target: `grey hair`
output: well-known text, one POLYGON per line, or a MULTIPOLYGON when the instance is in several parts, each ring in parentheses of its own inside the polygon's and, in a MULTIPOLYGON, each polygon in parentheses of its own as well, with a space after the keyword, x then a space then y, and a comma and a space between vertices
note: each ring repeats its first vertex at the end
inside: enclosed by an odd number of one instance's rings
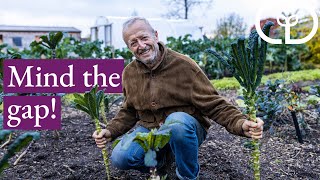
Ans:
POLYGON ((149 22, 146 18, 140 17, 133 17, 129 19, 125 22, 124 21, 123 27, 123 31, 122 31, 123 33, 126 29, 137 21, 142 21, 148 26, 149 26, 150 29, 153 34, 155 31, 152 26, 151 26, 149 22))

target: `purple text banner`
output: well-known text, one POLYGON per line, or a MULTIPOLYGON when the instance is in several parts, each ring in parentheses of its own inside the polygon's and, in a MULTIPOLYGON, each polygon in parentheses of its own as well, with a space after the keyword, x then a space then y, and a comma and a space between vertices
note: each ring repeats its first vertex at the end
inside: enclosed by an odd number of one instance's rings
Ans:
POLYGON ((122 86, 121 82, 122 78, 122 72, 124 68, 124 59, 106 59, 102 60, 92 59, 81 59, 67 60, 63 59, 49 60, 31 60, 12 59, 8 60, 4 60, 4 92, 7 93, 81 93, 88 91, 95 85, 98 84, 99 89, 105 89, 106 93, 122 93, 122 86))
POLYGON ((4 96, 4 100, 3 125, 3 129, 14 130, 61 130, 61 98, 58 96, 4 96))

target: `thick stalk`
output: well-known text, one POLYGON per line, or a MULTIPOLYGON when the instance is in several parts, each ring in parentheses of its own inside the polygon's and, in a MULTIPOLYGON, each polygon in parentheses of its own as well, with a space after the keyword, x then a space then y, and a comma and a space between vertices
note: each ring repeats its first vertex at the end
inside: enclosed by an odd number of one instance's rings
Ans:
POLYGON ((105 104, 106 103, 102 102, 100 108, 101 112, 101 116, 105 125, 107 125, 107 121, 105 109, 105 104))
MULTIPOLYGON (((106 172, 107 178, 109 180, 111 179, 110 176, 109 163, 108 158, 108 154, 106 149, 102 149, 102 153, 104 162, 106 168, 106 172)), ((101 131, 101 127, 98 119, 96 118, 94 118, 94 121, 96 129, 98 132, 99 134, 101 131)))
MULTIPOLYGON (((252 156, 253 164, 254 176, 255 180, 260 180, 260 151, 259 149, 260 145, 259 140, 253 139, 251 142, 251 143, 253 147, 253 151, 251 155, 252 156)), ((247 106, 247 114, 248 114, 251 121, 256 122, 257 122, 256 118, 255 99, 255 94, 250 92, 246 92, 248 93, 245 93, 245 97, 248 99, 245 101, 247 106)))

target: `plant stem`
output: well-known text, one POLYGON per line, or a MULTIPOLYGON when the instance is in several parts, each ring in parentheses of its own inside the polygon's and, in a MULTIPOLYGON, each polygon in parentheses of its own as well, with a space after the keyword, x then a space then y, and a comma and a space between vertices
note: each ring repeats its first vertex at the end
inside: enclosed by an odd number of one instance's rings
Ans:
POLYGON ((12 137, 12 133, 10 133, 7 141, 6 142, 2 144, 0 148, 2 148, 9 144, 11 141, 12 137))
POLYGON ((151 175, 150 176, 150 180, 158 180, 161 178, 156 174, 156 170, 157 171, 155 167, 154 167, 150 168, 150 170, 151 175))
POLYGON ((111 179, 110 175, 109 164, 108 157, 108 153, 106 149, 102 149, 102 153, 105 166, 106 170, 107 179, 110 180, 111 179))
MULTIPOLYGON (((107 178, 109 180, 111 179, 110 176, 109 163, 107 150, 106 149, 102 149, 103 160, 106 168, 106 172, 107 178)), ((100 123, 98 119, 99 118, 94 118, 94 121, 96 129, 98 132, 99 133, 101 132, 101 128, 100 123)))
MULTIPOLYGON (((255 180, 260 180, 260 151, 259 149, 260 145, 259 140, 255 139, 254 138, 251 142, 251 143, 253 147, 253 151, 251 155, 252 156, 253 164, 254 176, 255 180)), ((249 91, 244 91, 244 95, 246 100, 245 103, 247 107, 246 106, 247 114, 248 114, 251 121, 256 122, 257 122, 256 117, 256 111, 255 104, 256 94, 249 91)))
POLYGON ((56 49, 52 49, 52 59, 56 59, 56 49))
POLYGON ((252 153, 253 163, 254 176, 255 180, 260 180, 260 152, 259 148, 260 146, 259 140, 254 139, 253 141, 252 139, 252 144, 254 148, 252 153))
POLYGON ((13 164, 13 165, 17 165, 18 163, 21 159, 27 152, 30 148, 31 146, 34 142, 34 140, 32 140, 29 144, 27 148, 23 151, 15 161, 13 164))
POLYGON ((102 102, 100 108, 101 112, 101 116, 103 120, 103 121, 105 124, 106 126, 107 124, 107 120, 105 110, 105 104, 106 103, 102 102))

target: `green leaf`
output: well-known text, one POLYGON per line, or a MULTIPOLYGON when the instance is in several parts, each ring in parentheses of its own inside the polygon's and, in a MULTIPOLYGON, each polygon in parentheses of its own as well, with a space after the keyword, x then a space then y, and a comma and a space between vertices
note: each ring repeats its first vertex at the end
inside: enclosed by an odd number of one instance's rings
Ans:
POLYGON ((9 165, 8 161, 2 161, 4 162, 0 161, 0 175, 3 171, 3 170, 9 167, 9 165))
POLYGON ((250 71, 250 67, 249 60, 247 58, 247 54, 244 42, 245 42, 245 39, 243 38, 239 38, 238 41, 238 50, 240 55, 241 61, 242 66, 241 66, 243 70, 243 74, 246 76, 242 78, 246 80, 244 81, 247 82, 247 86, 249 86, 246 88, 250 87, 251 81, 250 77, 250 73, 253 73, 251 72, 250 71))
POLYGON ((31 42, 29 46, 31 47, 35 47, 41 44, 41 42, 34 41, 32 42, 31 42))
POLYGON ((99 111, 97 111, 98 106, 96 101, 95 94, 89 94, 89 99, 88 103, 89 103, 90 110, 94 116, 95 118, 99 119, 99 111))
POLYGON ((55 33, 53 32, 49 32, 49 40, 48 38, 49 42, 50 49, 55 49, 54 38, 55 33))
POLYGON ((95 108, 93 107, 94 105, 94 101, 92 104, 92 102, 94 99, 91 95, 90 93, 86 92, 84 95, 88 110, 90 113, 91 118, 94 119, 95 119, 95 108))
POLYGON ((232 47, 233 57, 234 57, 232 65, 235 67, 237 74, 239 74, 239 78, 241 78, 243 83, 243 84, 247 85, 246 81, 246 77, 242 66, 243 66, 243 63, 241 62, 241 58, 238 53, 238 51, 237 44, 234 43, 230 46, 232 47))
POLYGON ((171 133, 170 134, 171 130, 170 129, 166 129, 164 130, 158 131, 153 135, 155 135, 154 146, 155 150, 157 150, 157 151, 162 148, 170 141, 171 133))
POLYGON ((84 96, 77 93, 74 93, 73 95, 75 99, 76 99, 80 100, 85 101, 85 100, 84 96))
MULTIPOLYGON (((101 104, 102 100, 104 97, 104 90, 99 90, 96 94, 96 104, 97 102, 96 109, 97 107, 96 111, 99 113, 100 111, 101 104)), ((103 108, 102 112, 104 110, 103 108)), ((98 113, 98 117, 99 115, 98 113)))
POLYGON ((152 131, 148 132, 150 133, 144 133, 138 132, 135 137, 134 141, 135 141, 141 145, 145 152, 147 152, 147 150, 151 148, 151 143, 152 143, 151 141, 152 131))
POLYGON ((150 149, 150 146, 149 146, 147 141, 144 141, 136 137, 134 140, 134 142, 138 143, 143 149, 145 153, 146 151, 147 153, 148 149, 150 149))
POLYGON ((53 48, 51 49, 55 49, 56 47, 62 39, 63 37, 63 33, 60 31, 56 33, 52 39, 50 39, 52 42, 53 48))
POLYGON ((75 104, 75 108, 82 111, 86 113, 90 116, 91 116, 91 113, 87 107, 80 104, 75 104))
POLYGON ((88 104, 83 100, 81 99, 74 99, 74 103, 77 104, 79 104, 88 108, 88 104))
POLYGON ((48 37, 45 35, 44 35, 40 37, 42 41, 39 41, 42 43, 40 44, 50 49, 50 43, 48 37))
POLYGON ((106 95, 106 97, 105 95, 103 99, 104 101, 103 100, 104 105, 105 109, 103 109, 107 112, 109 112, 109 108, 110 96, 106 95))

